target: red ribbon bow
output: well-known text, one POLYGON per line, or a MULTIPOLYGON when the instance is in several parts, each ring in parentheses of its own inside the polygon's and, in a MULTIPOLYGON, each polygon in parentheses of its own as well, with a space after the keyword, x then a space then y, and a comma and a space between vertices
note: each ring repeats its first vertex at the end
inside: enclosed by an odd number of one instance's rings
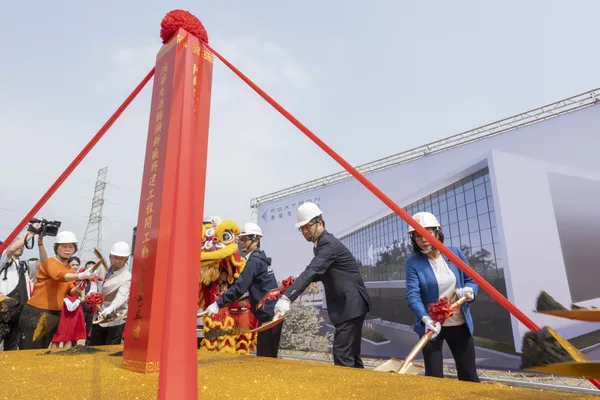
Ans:
POLYGON ((89 294, 86 299, 86 303, 93 309, 95 308, 95 305, 102 305, 104 301, 104 296, 96 292, 89 294))
POLYGON ((453 315, 453 311, 450 306, 449 300, 446 298, 441 298, 435 303, 428 305, 428 312, 430 316, 433 320, 442 324, 453 315))
POLYGON ((281 287, 269 290, 265 296, 260 300, 257 306, 257 310, 263 308, 265 301, 270 300, 278 300, 282 295, 293 283, 295 279, 292 275, 286 279, 282 281, 282 285, 281 287))

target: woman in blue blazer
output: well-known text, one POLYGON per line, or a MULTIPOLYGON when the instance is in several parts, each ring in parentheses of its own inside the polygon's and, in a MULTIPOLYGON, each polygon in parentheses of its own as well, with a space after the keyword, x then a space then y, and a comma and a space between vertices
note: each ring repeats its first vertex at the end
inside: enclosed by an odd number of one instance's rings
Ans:
MULTIPOLYGON (((433 337, 423 349, 426 376, 443 377, 443 364, 442 347, 445 339, 453 355, 456 365, 459 380, 475 382, 479 382, 475 361, 475 349, 473 335, 473 323, 469 303, 475 300, 478 288, 474 282, 410 226, 409 233, 412 242, 414 254, 406 260, 406 297, 408 305, 415 315, 414 331, 421 337, 428 331, 433 331, 433 337), (467 296, 468 302, 463 303, 461 309, 441 325, 430 317, 427 310, 427 306, 446 296, 451 303, 461 296, 467 296), (456 297, 449 298, 454 291, 456 297)), ((412 217, 423 227, 443 243, 444 237, 441 226, 435 216, 428 212, 419 212, 412 217)), ((447 247, 463 261, 468 264, 464 253, 458 247, 447 247)))

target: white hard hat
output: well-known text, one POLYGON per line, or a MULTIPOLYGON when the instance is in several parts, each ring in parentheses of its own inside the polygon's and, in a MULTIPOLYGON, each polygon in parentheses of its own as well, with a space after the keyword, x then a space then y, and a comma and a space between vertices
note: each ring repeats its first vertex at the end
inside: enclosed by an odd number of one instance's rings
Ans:
MULTIPOLYGON (((412 217, 424 228, 437 227, 437 228, 441 227, 441 226, 436 217, 432 213, 428 212, 418 212, 412 217)), ((415 230, 410 224, 408 230, 409 233, 415 230)))
POLYGON ((298 228, 304 226, 314 218, 323 214, 319 207, 315 204, 311 202, 306 202, 301 205, 297 210, 297 222, 294 227, 298 228))
POLYGON ((256 224, 251 222, 249 222, 244 225, 244 229, 237 235, 240 236, 247 236, 254 235, 262 237, 263 235, 261 228, 256 224))
POLYGON ((56 236, 55 244, 61 244, 72 243, 76 244, 78 243, 76 237, 74 233, 69 231, 60 231, 56 236))
POLYGON ((121 241, 114 244, 111 249, 110 254, 114 256, 121 257, 129 257, 131 252, 129 244, 126 243, 121 241))

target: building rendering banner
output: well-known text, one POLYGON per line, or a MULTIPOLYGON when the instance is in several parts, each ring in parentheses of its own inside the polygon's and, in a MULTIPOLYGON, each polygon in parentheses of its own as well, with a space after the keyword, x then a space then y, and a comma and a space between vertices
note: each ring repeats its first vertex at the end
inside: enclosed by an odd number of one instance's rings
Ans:
MULTIPOLYGON (((587 108, 421 158, 369 174, 368 178, 411 215, 419 211, 432 211, 441 222, 446 239, 444 244, 460 247, 475 270, 539 325, 550 325, 590 356, 600 339, 600 325, 559 319, 533 313, 537 296, 543 289, 564 305, 600 306, 599 266, 595 249, 600 240, 600 164, 598 160, 600 115, 600 105, 587 108)), ((327 229, 343 241, 357 259, 375 307, 366 323, 362 351, 365 356, 404 358, 418 339, 411 329, 414 318, 405 301, 405 261, 412 251, 407 235, 407 225, 358 182, 352 179, 258 206, 258 222, 265 234, 261 245, 273 260, 273 265, 279 280, 301 273, 313 256, 312 247, 294 227, 296 208, 305 201, 313 201, 321 207, 327 229)), ((522 337, 527 329, 481 290, 478 299, 472 304, 478 361, 481 366, 518 368, 522 337)), ((321 334, 329 331, 327 312, 323 310, 324 325, 321 334)))

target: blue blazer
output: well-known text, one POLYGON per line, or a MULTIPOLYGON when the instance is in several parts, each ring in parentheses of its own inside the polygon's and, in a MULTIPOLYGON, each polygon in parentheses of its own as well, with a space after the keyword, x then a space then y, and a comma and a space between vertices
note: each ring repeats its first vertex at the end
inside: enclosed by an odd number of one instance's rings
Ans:
MULTIPOLYGON (((415 253, 406 260, 406 297, 408 305, 415 315, 414 331, 421 337, 425 332, 425 327, 421 320, 423 316, 428 315, 427 306, 439 300, 439 291, 436 277, 426 256, 420 253, 415 253)), ((478 286, 472 279, 465 274, 445 256, 441 254, 456 277, 457 284, 457 288, 466 287, 471 287, 476 297, 477 296, 478 286)), ((461 308, 471 334, 473 334, 473 322, 469 302, 465 302, 461 308)), ((457 247, 449 246, 448 248, 464 262, 468 265, 468 262, 463 252, 457 247)))

